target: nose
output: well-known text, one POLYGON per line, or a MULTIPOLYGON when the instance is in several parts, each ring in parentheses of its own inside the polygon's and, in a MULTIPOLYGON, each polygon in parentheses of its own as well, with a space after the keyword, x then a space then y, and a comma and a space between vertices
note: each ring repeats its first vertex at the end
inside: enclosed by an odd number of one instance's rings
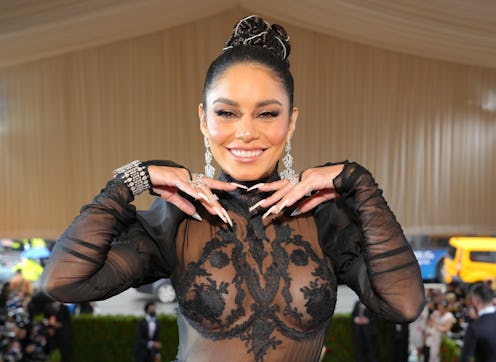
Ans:
POLYGON ((249 117, 244 117, 239 120, 236 131, 235 136, 236 138, 241 140, 247 143, 255 139, 259 138, 259 133, 256 127, 254 120, 249 117))

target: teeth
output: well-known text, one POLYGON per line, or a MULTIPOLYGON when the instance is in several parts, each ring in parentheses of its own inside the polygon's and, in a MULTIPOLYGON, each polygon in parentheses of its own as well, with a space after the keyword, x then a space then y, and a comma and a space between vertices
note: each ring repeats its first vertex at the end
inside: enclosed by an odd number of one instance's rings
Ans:
POLYGON ((231 149, 231 151, 235 156, 240 157, 244 157, 246 158, 259 156, 264 151, 260 150, 248 151, 243 150, 231 149))

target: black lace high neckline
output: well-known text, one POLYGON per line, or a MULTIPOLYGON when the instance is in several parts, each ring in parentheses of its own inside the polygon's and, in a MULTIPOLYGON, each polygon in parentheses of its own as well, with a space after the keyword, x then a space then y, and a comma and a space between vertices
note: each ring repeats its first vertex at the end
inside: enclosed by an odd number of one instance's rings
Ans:
MULTIPOLYGON (((261 200, 266 198, 273 194, 273 191, 269 192, 262 192, 257 189, 255 189, 248 191, 245 189, 239 187, 233 191, 221 192, 218 195, 221 200, 227 201, 231 204, 229 208, 236 208, 240 207, 246 211, 252 206, 261 200), (233 202, 235 202, 238 207, 233 207, 233 202)), ((240 181, 222 171, 219 179, 222 181, 241 184, 249 188, 257 184, 262 183, 275 182, 273 181, 281 180, 276 167, 269 176, 255 180, 245 181, 240 181)), ((259 208, 253 211, 251 214, 256 214, 262 212, 264 208, 259 208)))

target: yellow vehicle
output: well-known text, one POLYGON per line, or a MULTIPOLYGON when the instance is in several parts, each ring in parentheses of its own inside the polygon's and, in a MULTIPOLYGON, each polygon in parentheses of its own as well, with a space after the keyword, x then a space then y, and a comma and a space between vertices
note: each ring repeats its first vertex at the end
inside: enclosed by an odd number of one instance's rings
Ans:
POLYGON ((481 282, 489 279, 493 280, 496 275, 496 237, 467 237, 454 237, 450 238, 449 243, 448 252, 444 259, 444 269, 443 267, 444 281, 448 283, 454 282, 471 283, 481 282))

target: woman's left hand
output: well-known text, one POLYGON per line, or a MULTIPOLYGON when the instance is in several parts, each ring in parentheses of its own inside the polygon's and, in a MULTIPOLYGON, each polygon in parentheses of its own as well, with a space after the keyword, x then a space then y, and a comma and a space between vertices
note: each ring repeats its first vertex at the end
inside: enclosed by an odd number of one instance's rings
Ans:
POLYGON ((325 201, 333 199, 339 196, 334 187, 333 181, 343 170, 345 164, 336 164, 336 165, 312 168, 306 169, 302 174, 298 182, 291 182, 287 180, 279 180, 274 182, 259 184, 252 187, 264 192, 275 191, 271 196, 259 202, 250 209, 253 210, 259 207, 269 208, 263 216, 264 218, 271 214, 277 214, 282 211, 285 207, 289 207, 300 201, 297 208, 291 215, 294 216, 304 213, 314 208, 325 201))

